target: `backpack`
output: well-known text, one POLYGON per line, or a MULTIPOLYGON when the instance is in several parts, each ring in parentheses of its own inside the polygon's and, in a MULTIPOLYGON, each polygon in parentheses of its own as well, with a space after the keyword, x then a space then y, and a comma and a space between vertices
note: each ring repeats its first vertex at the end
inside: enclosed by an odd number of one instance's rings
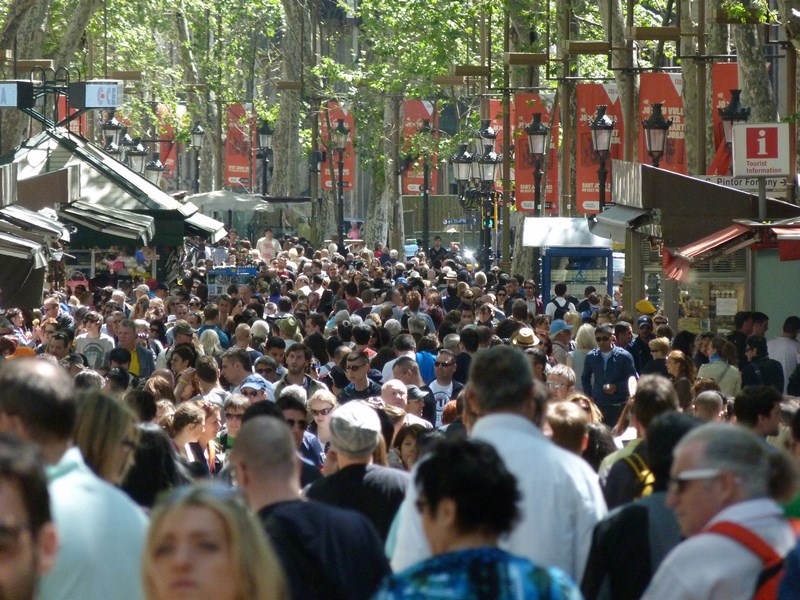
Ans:
POLYGON ((563 320, 564 317, 569 310, 569 302, 565 299, 563 305, 561 305, 557 302, 557 298, 555 298, 549 302, 553 304, 557 307, 556 308, 552 320, 561 319, 563 320))
POLYGON ((642 457, 634 451, 634 452, 622 458, 634 472, 639 486, 639 491, 636 498, 639 498, 652 495, 653 490, 653 486, 655 482, 655 477, 642 457))
POLYGON ((704 531, 708 533, 716 533, 732 539, 755 554, 762 560, 764 567, 757 580, 753 596, 753 600, 774 600, 778 598, 778 588, 784 573, 784 559, 777 554, 772 547, 760 537, 747 528, 732 522, 723 521, 714 524, 704 531))

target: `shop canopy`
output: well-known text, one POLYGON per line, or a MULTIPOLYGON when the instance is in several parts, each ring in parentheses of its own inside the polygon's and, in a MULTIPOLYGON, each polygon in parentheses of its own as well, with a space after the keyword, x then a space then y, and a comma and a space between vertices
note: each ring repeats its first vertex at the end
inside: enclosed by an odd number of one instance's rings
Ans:
POLYGON ((609 240, 594 234, 590 230, 589 221, 585 218, 537 217, 527 217, 525 221, 523 232, 523 247, 559 247, 582 248, 610 248, 611 244, 609 240))
POLYGON ((145 178, 86 140, 62 128, 52 128, 44 131, 25 142, 3 160, 14 165, 18 179, 19 203, 33 208, 42 208, 42 202, 51 207, 56 203, 68 204, 77 201, 115 211, 129 211, 152 216, 156 219, 155 244, 179 245, 185 232, 194 235, 199 233, 205 237, 217 236, 225 224, 213 220, 185 221, 199 212, 194 203, 178 201, 145 178), (44 175, 53 175, 60 170, 71 175, 69 185, 56 186, 44 175), (53 195, 54 187, 58 195, 53 195))
POLYGON ((114 236, 134 240, 141 240, 144 245, 148 245, 155 233, 155 226, 153 217, 128 211, 110 209, 104 206, 78 201, 58 208, 58 216, 64 221, 80 225, 92 230, 114 236))

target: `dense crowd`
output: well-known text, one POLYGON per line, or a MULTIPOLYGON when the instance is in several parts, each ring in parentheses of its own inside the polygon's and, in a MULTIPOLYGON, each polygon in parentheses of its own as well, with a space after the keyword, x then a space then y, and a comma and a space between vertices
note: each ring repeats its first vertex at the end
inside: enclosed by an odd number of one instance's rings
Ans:
POLYGON ((268 229, 252 248, 233 237, 191 253, 174 282, 137 279, 50 291, 39 309, 7 308, 0 321, 0 597, 15 599, 359 599, 442 598, 531 599, 800 598, 799 528, 800 396, 800 317, 786 317, 781 335, 767 341, 768 315, 741 311, 729 336, 675 330, 648 299, 623 306, 623 298, 588 287, 575 299, 562 282, 554 286, 552 301, 542 303, 535 280, 498 270, 475 272, 437 237, 428 252, 405 258, 386 247, 311 247, 304 239, 276 239, 268 229), (244 251, 258 271, 220 291, 211 273, 244 251))

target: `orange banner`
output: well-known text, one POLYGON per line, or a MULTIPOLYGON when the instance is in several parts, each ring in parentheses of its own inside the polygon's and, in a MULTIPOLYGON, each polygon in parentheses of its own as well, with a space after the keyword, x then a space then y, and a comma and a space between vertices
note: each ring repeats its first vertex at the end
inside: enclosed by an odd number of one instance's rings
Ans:
POLYGON ((687 174, 687 165, 685 141, 685 125, 682 94, 682 75, 678 73, 641 73, 640 78, 640 89, 638 159, 640 163, 651 164, 651 159, 647 152, 645 137, 645 130, 640 123, 651 116, 653 104, 658 103, 662 104, 662 113, 665 119, 673 121, 667 133, 667 141, 664 154, 661 158, 659 167, 664 169, 683 174, 687 174))
POLYGON ((255 129, 248 121, 248 116, 245 107, 240 104, 230 104, 227 108, 227 131, 225 163, 225 185, 237 190, 244 189, 250 192, 252 179, 251 168, 255 145, 254 141, 255 129))
POLYGON ((719 109, 724 109, 731 100, 730 90, 739 89, 738 68, 736 63, 712 63, 712 103, 711 108, 714 136, 714 142, 716 150, 714 158, 707 171, 706 175, 728 175, 730 171, 731 159, 724 137, 724 129, 719 113, 719 109))
POLYGON ((542 123, 551 127, 547 157, 547 170, 542 179, 542 192, 545 202, 545 210, 548 215, 558 214, 558 161, 557 157, 558 147, 558 112, 553 110, 554 94, 516 94, 514 98, 514 111, 513 134, 515 146, 515 169, 514 167, 516 210, 523 212, 532 212, 536 210, 534 199, 535 193, 534 161, 529 152, 527 135, 524 128, 533 120, 533 113, 542 113, 542 123))
MULTIPOLYGON (((504 148, 504 138, 503 115, 502 101, 499 99, 491 99, 489 102, 489 117, 491 121, 491 125, 497 134, 497 137, 494 143, 494 152, 501 156, 504 148)), ((499 163, 495 172, 495 189, 501 192, 503 185, 502 178, 503 174, 502 169, 502 163, 499 163)), ((513 147, 513 136, 515 119, 514 106, 513 101, 510 105, 510 111, 511 135, 510 142, 513 147)))
MULTIPOLYGON (((71 109, 67 112, 67 97, 64 95, 57 95, 57 115, 59 121, 65 119, 68 115, 72 115, 76 113, 77 109, 71 109)), ((71 133, 84 137, 86 137, 86 116, 84 115, 70 122, 68 128, 71 133)))
POLYGON ((348 110, 335 101, 330 101, 325 109, 328 114, 321 112, 320 117, 320 133, 323 145, 328 148, 326 152, 326 159, 322 164, 322 181, 324 189, 335 189, 338 184, 335 179, 338 175, 338 153, 335 148, 332 133, 328 131, 328 122, 330 122, 330 128, 335 130, 339 119, 344 119, 346 125, 350 130, 347 145, 344 152, 343 177, 343 190, 353 190, 355 171, 355 156, 353 142, 355 134, 354 115, 348 110), (332 162, 334 176, 331 178, 330 162, 332 162))
POLYGON ((605 201, 607 205, 613 201, 611 193, 611 160, 623 158, 624 126, 619 95, 616 84, 585 83, 576 85, 577 108, 578 116, 576 150, 576 204, 578 212, 589 214, 599 212, 599 183, 597 171, 600 166, 593 147, 591 131, 589 125, 596 118, 597 106, 604 105, 608 106, 606 114, 617 122, 613 132, 609 158, 606 162, 607 175, 605 201))
MULTIPOLYGON (((430 127, 434 130, 438 129, 438 115, 433 104, 429 101, 417 100, 404 100, 403 105, 403 137, 406 142, 405 151, 410 151, 411 140, 423 125, 425 119, 429 119, 430 127)), ((417 158, 403 173, 403 194, 421 194, 423 190, 424 172, 421 158, 417 158)), ((435 155, 431 160, 431 167, 429 171, 429 193, 433 194, 436 190, 437 174, 435 155)), ((438 138, 438 132, 434 131, 433 135, 438 138)))

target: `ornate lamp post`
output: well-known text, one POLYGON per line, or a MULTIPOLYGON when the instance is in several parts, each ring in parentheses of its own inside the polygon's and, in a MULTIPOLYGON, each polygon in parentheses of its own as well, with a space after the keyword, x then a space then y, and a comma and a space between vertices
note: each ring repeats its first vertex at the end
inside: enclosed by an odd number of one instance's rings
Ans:
POLYGON ((194 193, 197 194, 200 190, 200 158, 201 150, 203 145, 205 132, 199 120, 197 121, 195 126, 191 132, 191 145, 195 152, 195 172, 194 193))
POLYGON ((131 169, 140 175, 144 173, 146 159, 148 155, 148 151, 142 144, 140 137, 136 137, 131 141, 133 142, 131 147, 127 153, 128 162, 131 169))
POLYGON ((453 176, 457 183, 458 187, 459 201, 462 207, 466 210, 473 210, 474 208, 469 186, 471 180, 472 174, 473 155, 468 151, 468 144, 464 143, 458 145, 458 151, 449 159, 453 169, 453 176))
MULTIPOLYGON (((422 140, 424 146, 422 154, 423 162, 423 188, 422 192, 423 204, 423 218, 422 247, 426 257, 430 247, 429 243, 430 231, 429 183, 430 179, 430 168, 428 147, 429 145, 429 140, 422 140)), ((433 131, 431 128, 429 119, 424 119, 421 127, 419 128, 418 133, 430 137, 433 131)))
POLYGON ((262 176, 261 195, 266 196, 268 192, 269 159, 271 154, 272 138, 274 132, 268 120, 261 120, 258 130, 258 141, 257 158, 261 159, 262 163, 262 176))
POLYGON ((607 105, 598 105, 595 119, 589 124, 592 134, 592 141, 594 150, 599 162, 599 167, 597 171, 599 184, 599 212, 605 211, 605 188, 608 172, 606 168, 606 162, 609 156, 613 130, 617 121, 606 115, 607 105))
POLYGON ((345 124, 344 119, 338 119, 337 125, 333 132, 334 141, 338 156, 338 203, 338 214, 339 244, 341 251, 345 248, 344 197, 343 191, 344 187, 343 174, 344 176, 344 154, 347 144, 350 130, 345 124))
POLYGON ((485 120, 479 133, 479 136, 483 142, 483 152, 477 157, 476 164, 481 188, 483 223, 482 221, 484 236, 483 235, 482 267, 487 272, 491 267, 492 258, 491 245, 491 233, 497 224, 495 220, 495 201, 493 188, 496 177, 496 170, 501 158, 494 150, 494 141, 498 135, 489 125, 489 121, 485 120))
POLYGON ((540 216, 544 216, 544 203, 541 196, 541 183, 543 174, 542 167, 543 160, 547 144, 547 138, 550 131, 550 128, 541 122, 542 113, 534 113, 532 122, 525 127, 525 131, 528 139, 528 149, 534 163, 534 201, 536 209, 539 212, 540 216))
MULTIPOLYGON (((741 89, 731 89, 731 99, 728 105, 722 109, 718 109, 718 114, 722 121, 725 140, 729 153, 732 157, 732 130, 735 122, 746 122, 749 118, 751 111, 749 107, 742 106, 740 99, 741 89)), ((732 164, 731 166, 731 175, 732 173, 732 164)))
POLYGON ((645 141, 648 154, 652 161, 652 165, 657 168, 665 151, 668 131, 673 121, 665 119, 662 113, 662 103, 654 103, 652 106, 652 112, 650 116, 642 122, 645 133, 645 141))
POLYGON ((160 160, 160 155, 157 151, 152 153, 151 159, 144 168, 144 175, 146 179, 155 185, 159 187, 161 178, 165 168, 160 160))

